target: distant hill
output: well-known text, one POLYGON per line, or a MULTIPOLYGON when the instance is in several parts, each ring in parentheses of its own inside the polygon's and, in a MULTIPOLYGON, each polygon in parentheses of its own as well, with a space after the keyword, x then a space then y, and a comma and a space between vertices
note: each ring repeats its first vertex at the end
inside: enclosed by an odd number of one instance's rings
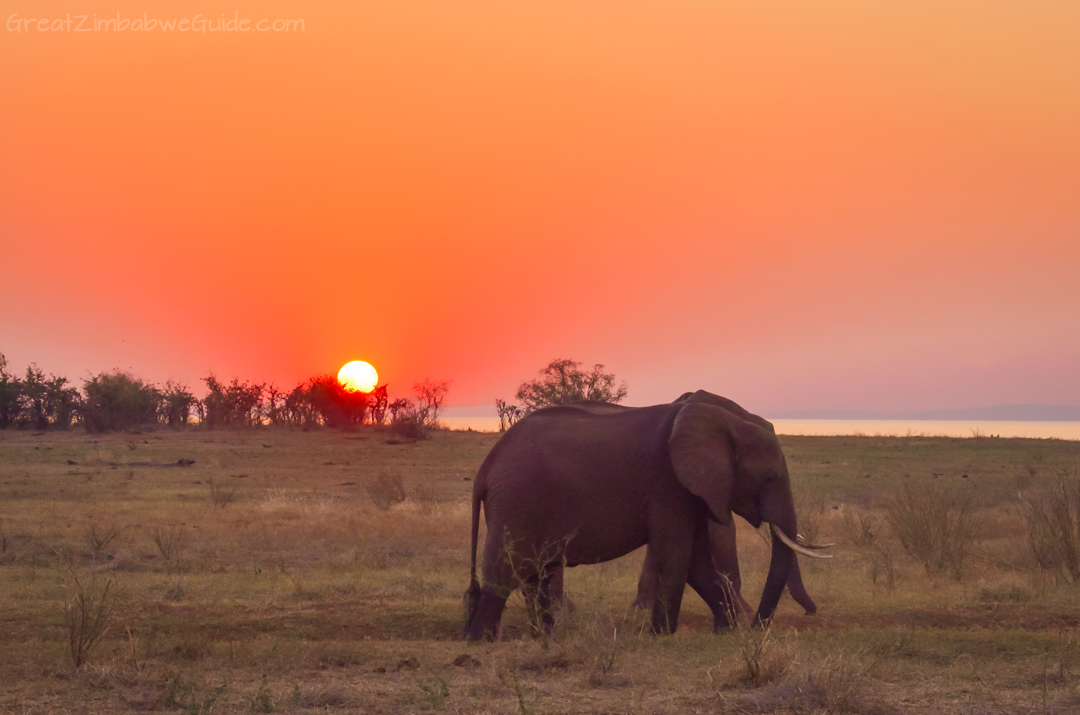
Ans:
POLYGON ((493 405, 482 405, 480 406, 467 406, 445 407, 440 411, 440 415, 447 418, 464 418, 487 417, 497 417, 498 413, 493 405))
POLYGON ((899 413, 886 413, 863 410, 806 410, 770 413, 768 417, 776 419, 842 419, 865 420, 984 420, 1007 421, 1080 421, 1080 406, 1045 405, 1031 404, 1016 404, 989 407, 945 410, 927 410, 899 413))

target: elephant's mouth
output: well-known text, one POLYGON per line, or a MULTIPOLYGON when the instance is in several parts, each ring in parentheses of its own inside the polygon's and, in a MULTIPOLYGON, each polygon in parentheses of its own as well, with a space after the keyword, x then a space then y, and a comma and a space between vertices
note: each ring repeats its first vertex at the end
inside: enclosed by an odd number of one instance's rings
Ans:
POLYGON ((832 558, 832 554, 823 554, 815 553, 812 549, 824 549, 833 546, 833 543, 825 544, 819 544, 808 541, 800 535, 796 534, 798 543, 794 542, 784 533, 782 529, 775 524, 770 524, 772 534, 787 546, 795 552, 813 558, 832 558))

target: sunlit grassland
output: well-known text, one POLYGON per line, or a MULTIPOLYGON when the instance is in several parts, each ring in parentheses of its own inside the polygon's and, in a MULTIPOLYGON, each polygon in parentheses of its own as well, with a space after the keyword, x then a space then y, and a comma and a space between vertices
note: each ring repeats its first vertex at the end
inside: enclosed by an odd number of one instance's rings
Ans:
MULTIPOLYGON (((576 605, 549 639, 533 637, 519 595, 508 604, 503 642, 468 646, 456 639, 463 625, 461 595, 467 585, 471 480, 497 435, 436 431, 431 440, 399 444, 389 432, 256 430, 231 432, 174 431, 116 434, 0 432, 0 707, 9 712, 265 711, 420 712, 1071 712, 1080 707, 1080 588, 1041 571, 1032 559, 1019 490, 1050 486, 1080 468, 1080 443, 1050 440, 842 437, 783 437, 804 531, 836 543, 832 561, 802 561, 805 580, 820 609, 812 618, 785 597, 770 632, 711 635, 711 617, 697 596, 687 592, 679 634, 655 638, 644 631, 645 616, 631 609, 642 554, 568 572, 567 587, 576 605), (927 573, 886 524, 884 506, 892 496, 970 494, 980 523, 963 573, 927 573), (116 601, 103 636, 74 667, 64 607, 79 593, 73 575, 91 600, 112 579, 116 601), (364 488, 382 475, 402 478, 406 500, 379 510, 364 488)), ((755 604, 769 563, 766 539, 742 522, 739 535, 745 597, 755 604)))

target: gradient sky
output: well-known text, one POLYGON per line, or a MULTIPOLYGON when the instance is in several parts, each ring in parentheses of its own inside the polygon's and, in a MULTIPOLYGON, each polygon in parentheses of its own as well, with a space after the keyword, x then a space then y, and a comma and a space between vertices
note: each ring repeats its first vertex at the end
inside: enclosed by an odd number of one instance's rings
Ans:
POLYGON ((896 411, 1019 403, 1080 404, 1080 4, 1072 2, 607 0, 567 1, 132 2, 4 0, 0 46, 0 349, 17 372, 31 362, 75 381, 117 367, 154 381, 176 378, 196 389, 207 372, 288 386, 356 358, 370 361, 397 396, 425 377, 454 380, 449 402, 456 405, 491 404, 556 356, 603 364, 630 383, 629 404, 658 403, 699 387, 729 396, 756 412, 821 408, 896 411), (16 32, 29 18, 116 17, 303 19, 304 32, 16 32))

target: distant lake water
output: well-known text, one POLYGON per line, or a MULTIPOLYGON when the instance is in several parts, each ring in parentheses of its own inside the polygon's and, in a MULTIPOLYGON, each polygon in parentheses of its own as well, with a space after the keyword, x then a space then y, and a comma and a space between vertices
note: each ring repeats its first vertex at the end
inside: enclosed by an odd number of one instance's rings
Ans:
MULTIPOLYGON (((1074 440, 1080 440, 1080 422, 1048 421, 941 420, 842 420, 820 419, 771 419, 779 435, 818 435, 907 436, 988 437, 992 435, 1002 437, 1048 438, 1074 440)), ((452 417, 440 418, 440 422, 454 430, 469 430, 484 432, 498 432, 500 420, 496 417, 452 417)))

